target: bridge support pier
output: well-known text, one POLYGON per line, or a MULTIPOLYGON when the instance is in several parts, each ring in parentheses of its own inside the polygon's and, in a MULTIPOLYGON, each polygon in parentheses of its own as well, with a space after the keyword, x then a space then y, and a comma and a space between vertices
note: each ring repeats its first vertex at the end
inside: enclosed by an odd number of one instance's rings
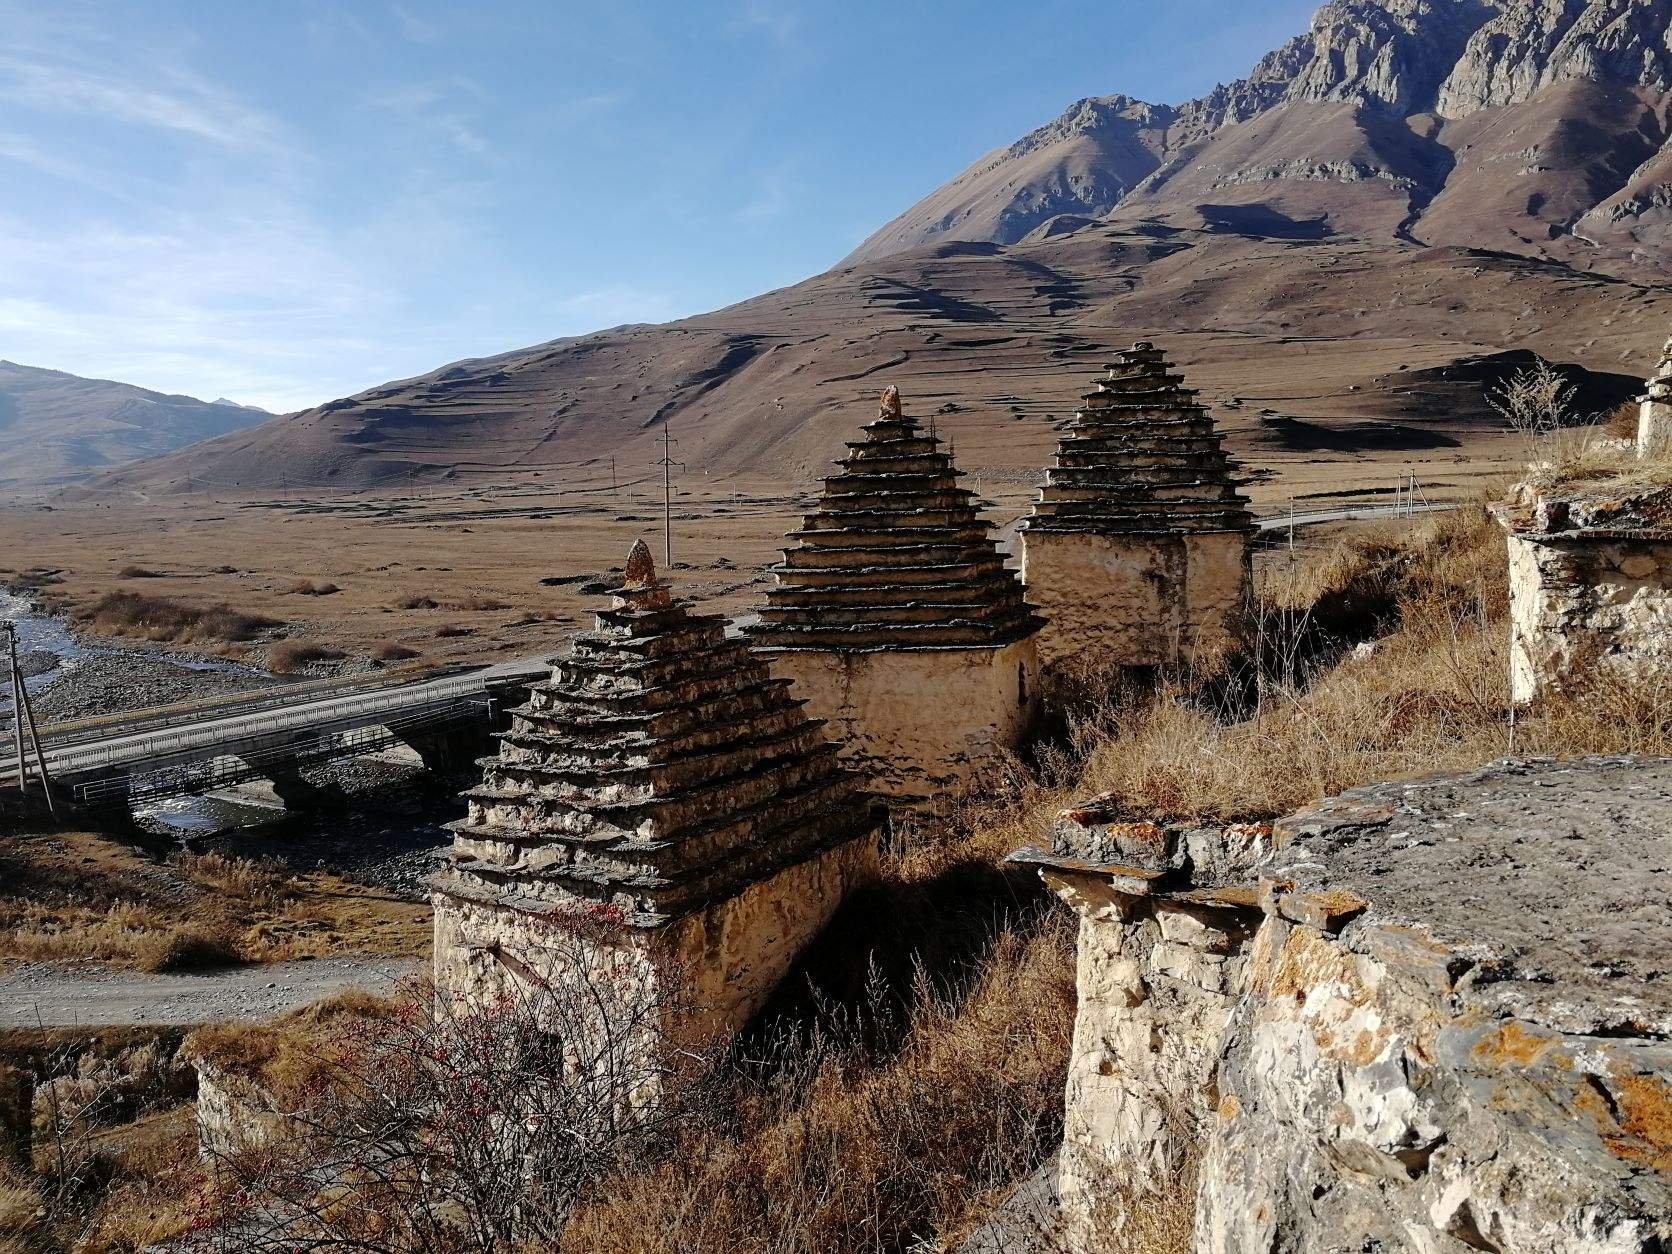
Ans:
POLYGON ((479 757, 488 753, 492 746, 488 727, 481 725, 464 725, 395 733, 400 742, 416 753, 427 770, 440 772, 469 766, 479 757))
POLYGON ((102 831, 122 831, 134 828, 135 822, 132 807, 132 777, 126 773, 115 773, 82 781, 76 786, 73 804, 77 815, 90 827, 102 831))
POLYGON ((329 785, 318 784, 304 777, 301 766, 295 759, 287 759, 259 764, 243 763, 246 769, 257 774, 225 789, 218 790, 249 798, 257 803, 280 806, 289 813, 329 808, 343 801, 342 791, 329 785))

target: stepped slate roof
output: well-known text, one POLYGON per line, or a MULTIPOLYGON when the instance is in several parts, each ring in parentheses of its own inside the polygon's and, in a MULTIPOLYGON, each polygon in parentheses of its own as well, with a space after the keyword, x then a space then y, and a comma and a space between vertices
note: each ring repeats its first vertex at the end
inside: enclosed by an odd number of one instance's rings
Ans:
POLYGON ((455 823, 450 867, 434 883, 443 894, 538 914, 574 911, 578 901, 631 925, 654 926, 733 895, 778 871, 875 829, 881 817, 856 775, 837 765, 836 750, 768 666, 741 640, 726 637, 723 617, 689 612, 688 603, 672 597, 641 541, 635 545, 610 608, 599 613, 595 630, 577 635, 549 681, 531 686, 528 703, 514 709, 497 757, 482 759, 483 783, 467 791, 468 815, 455 823))
POLYGON ((1035 504, 1020 526, 1031 531, 1113 534, 1179 534, 1252 530, 1253 521, 1212 419, 1162 353, 1146 341, 1119 352, 1064 432, 1035 504))
POLYGON ((895 388, 886 390, 879 418, 862 428, 862 439, 849 442, 838 473, 826 479, 822 500, 772 571, 777 579, 750 637, 760 646, 775 649, 855 650, 999 648, 1035 632, 1042 624, 1024 600, 1020 578, 1004 564, 988 522, 978 514, 973 493, 957 485, 958 472, 939 441, 902 412, 895 388))

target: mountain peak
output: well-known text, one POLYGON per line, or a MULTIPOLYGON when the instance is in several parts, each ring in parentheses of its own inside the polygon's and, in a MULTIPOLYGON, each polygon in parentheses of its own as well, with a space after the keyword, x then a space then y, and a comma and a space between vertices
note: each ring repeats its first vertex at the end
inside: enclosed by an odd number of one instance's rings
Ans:
MULTIPOLYGON (((1067 214, 1099 219, 1201 160, 1201 149, 1228 130, 1298 106, 1338 105, 1375 112, 1388 120, 1352 125, 1322 111, 1284 136, 1266 163, 1233 176, 1246 183, 1275 172, 1291 181, 1384 179, 1416 191, 1416 199, 1394 222, 1416 215, 1442 188, 1448 157, 1444 152, 1416 153, 1403 121, 1432 115, 1442 122, 1459 122, 1487 110, 1526 105, 1541 93, 1563 83, 1587 83, 1633 91, 1672 92, 1672 0, 1332 0, 1317 11, 1308 30, 1262 58, 1249 75, 1176 107, 1150 104, 1121 95, 1081 99, 1052 121, 980 161, 868 238, 843 263, 872 260, 941 239, 1014 244, 1050 218, 1067 214)), ((1566 230, 1601 197, 1557 225, 1566 230)), ((1666 126, 1664 112, 1649 133, 1666 126)), ((1541 223, 1532 238, 1548 234, 1541 223)))

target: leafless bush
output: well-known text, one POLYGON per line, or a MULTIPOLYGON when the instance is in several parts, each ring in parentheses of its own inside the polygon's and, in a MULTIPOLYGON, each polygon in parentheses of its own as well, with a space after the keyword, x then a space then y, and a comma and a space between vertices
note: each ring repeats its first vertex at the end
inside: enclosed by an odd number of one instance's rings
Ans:
POLYGON ((161 573, 157 571, 135 565, 130 565, 122 568, 117 572, 118 578, 129 579, 145 579, 161 577, 161 573))
POLYGON ((342 651, 315 643, 303 641, 281 641, 268 650, 267 660, 269 668, 274 672, 283 674, 294 673, 315 662, 341 659, 345 655, 342 651))
POLYGON ((1605 416, 1601 423, 1606 434, 1617 439, 1636 440, 1640 417, 1638 404, 1631 402, 1627 402, 1617 406, 1605 416))
POLYGON ((234 965, 242 960, 235 942, 226 931, 189 923, 145 936, 135 948, 135 964, 140 970, 155 973, 174 971, 209 969, 234 965))
POLYGON ((286 590, 289 594, 313 596, 317 597, 333 595, 342 590, 336 583, 328 581, 318 581, 307 579, 300 579, 289 585, 286 590))
POLYGON ((184 643, 207 640, 240 642, 254 639, 264 631, 280 625, 278 620, 239 611, 223 604, 199 608, 168 598, 134 592, 111 592, 78 615, 79 620, 94 630, 111 634, 136 636, 154 641, 184 643))
POLYGON ((502 610, 508 608, 508 604, 500 599, 480 594, 471 594, 450 600, 447 604, 450 609, 469 612, 502 610))
POLYGON ((458 624, 446 624, 436 629, 434 634, 438 638, 453 638, 466 637, 474 634, 474 628, 458 624))
POLYGON ((1572 406, 1578 391, 1577 386, 1569 382, 1548 362, 1541 359, 1534 365, 1517 371, 1497 388, 1488 392, 1487 401, 1502 417, 1513 431, 1531 441, 1543 439, 1572 424, 1577 419, 1572 406))
POLYGON ((394 609, 403 610, 436 609, 440 603, 433 598, 425 594, 414 593, 399 598, 394 604, 394 609))
POLYGON ((369 655, 372 660, 379 663, 386 663, 411 659, 420 656, 420 650, 392 641, 384 641, 374 646, 369 655))
POLYGON ((215 1248, 244 1251, 338 1248, 371 1251, 504 1251, 556 1247, 581 1188, 609 1168, 650 1155, 685 1110, 686 1075, 698 1059, 659 1048, 660 1028, 678 1008, 642 987, 630 962, 558 935, 551 943, 575 978, 532 987, 488 1005, 465 1004, 420 988, 387 1016, 342 1024, 314 1053, 316 1065, 304 1084, 284 1097, 284 1131, 263 1147, 215 1157, 219 1199, 203 1227, 215 1248))

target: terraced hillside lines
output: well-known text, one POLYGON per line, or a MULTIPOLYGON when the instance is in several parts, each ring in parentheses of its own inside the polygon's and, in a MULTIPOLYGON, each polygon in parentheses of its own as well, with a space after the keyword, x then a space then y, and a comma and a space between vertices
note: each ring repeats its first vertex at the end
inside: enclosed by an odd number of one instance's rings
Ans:
POLYGON ((265 492, 299 486, 350 491, 451 479, 463 484, 538 473, 550 484, 606 481, 609 456, 626 476, 654 461, 662 424, 672 423, 691 475, 743 474, 796 482, 817 476, 848 432, 847 408, 874 392, 881 376, 900 386, 957 446, 963 465, 1018 471, 1043 465, 1088 371, 1137 338, 1164 340, 1218 413, 1234 453, 1259 466, 1281 455, 1332 452, 1389 479, 1399 458, 1444 447, 1490 460, 1500 423, 1475 384, 1450 386, 1443 403, 1413 413, 1403 375, 1514 347, 1604 372, 1641 375, 1672 318, 1672 290, 1657 273, 1627 282, 1505 253, 1340 239, 1270 239, 1252 233, 1145 223, 1103 225, 1013 248, 950 243, 835 272, 702 317, 660 327, 630 327, 454 366, 101 477, 100 493, 265 492), (1276 417, 1324 426, 1329 439, 1292 441, 1276 417), (1419 433, 1389 445, 1386 423, 1419 433), (926 308, 909 292, 940 294, 926 308))

